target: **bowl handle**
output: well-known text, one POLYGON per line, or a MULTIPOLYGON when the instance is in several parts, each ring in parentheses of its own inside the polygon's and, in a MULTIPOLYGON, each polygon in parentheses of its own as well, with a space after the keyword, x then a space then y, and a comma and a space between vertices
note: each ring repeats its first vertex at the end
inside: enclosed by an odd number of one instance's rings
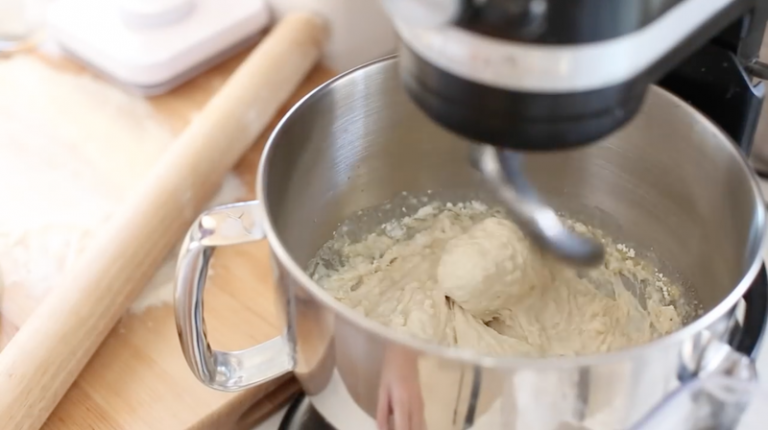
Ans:
POLYGON ((701 375, 692 378, 677 388, 630 430, 672 430, 695 429, 734 430, 750 404, 754 402, 756 394, 761 393, 754 361, 750 357, 735 350, 729 345, 718 340, 713 340, 705 349, 703 360, 709 364, 704 364, 701 375))
POLYGON ((207 386, 222 391, 236 391, 271 380, 291 371, 295 365, 287 337, 281 335, 261 344, 239 351, 226 352, 212 349, 207 339, 203 311, 203 295, 209 263, 216 247, 240 244, 262 240, 265 236, 261 223, 262 215, 261 205, 257 200, 217 207, 201 214, 189 230, 182 246, 177 264, 175 295, 175 313, 177 328, 184 356, 189 366, 197 378, 207 386))
MULTIPOLYGON (((755 361, 768 318, 768 278, 765 268, 761 268, 756 278, 744 296, 746 308, 743 326, 734 331, 734 335, 726 342, 711 338, 703 349, 694 373, 686 369, 686 377, 683 383, 634 426, 630 430, 671 430, 703 428, 724 429, 734 429, 747 408, 756 402, 756 396, 768 400, 768 391, 761 389, 759 384, 755 361)), ((763 411, 755 410, 754 413, 765 415, 763 411)))

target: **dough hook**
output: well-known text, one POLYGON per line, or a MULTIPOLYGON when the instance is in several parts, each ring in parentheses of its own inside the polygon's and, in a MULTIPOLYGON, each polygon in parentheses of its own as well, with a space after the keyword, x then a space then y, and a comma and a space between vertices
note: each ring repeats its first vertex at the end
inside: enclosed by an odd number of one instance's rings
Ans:
POLYGON ((581 266, 592 266, 600 264, 604 257, 604 248, 600 242, 572 231, 565 227, 554 210, 543 202, 538 196, 535 190, 528 182, 523 173, 522 166, 523 158, 521 154, 496 148, 490 145, 476 144, 471 148, 471 160, 474 167, 480 171, 509 211, 512 218, 529 238, 541 249, 568 263, 581 266))

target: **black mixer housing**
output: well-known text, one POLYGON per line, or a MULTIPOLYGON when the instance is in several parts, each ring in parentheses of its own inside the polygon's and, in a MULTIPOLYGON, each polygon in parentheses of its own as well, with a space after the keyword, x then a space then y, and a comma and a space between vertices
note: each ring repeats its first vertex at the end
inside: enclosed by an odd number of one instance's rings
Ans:
MULTIPOLYGON (((624 125, 638 112, 648 86, 657 83, 698 108, 724 129, 745 151, 749 151, 762 104, 763 85, 754 81, 744 69, 756 61, 766 23, 766 7, 761 0, 666 0, 652 1, 622 0, 486 0, 462 2, 461 10, 452 24, 462 31, 471 33, 479 44, 501 42, 546 51, 552 48, 574 48, 573 55, 581 48, 625 40, 640 32, 663 32, 675 25, 673 18, 686 19, 675 10, 702 1, 721 1, 724 6, 665 52, 659 52, 654 61, 622 81, 595 88, 570 90, 561 85, 548 90, 504 87, 452 72, 421 55, 412 40, 404 38, 400 54, 403 81, 410 96, 434 120, 446 128, 475 141, 517 150, 557 150, 595 142, 624 125)), ((607 57, 594 68, 608 67, 621 59, 607 57)), ((657 48, 638 42, 637 46, 626 44, 633 50, 657 48)))

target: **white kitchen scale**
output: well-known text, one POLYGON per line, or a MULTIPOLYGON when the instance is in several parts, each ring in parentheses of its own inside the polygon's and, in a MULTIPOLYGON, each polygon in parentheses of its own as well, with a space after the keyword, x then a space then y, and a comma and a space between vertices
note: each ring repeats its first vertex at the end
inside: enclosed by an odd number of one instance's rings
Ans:
POLYGON ((255 42, 271 22, 269 6, 262 0, 61 0, 49 6, 47 31, 62 49, 109 79, 147 96, 156 95, 166 92, 255 42))

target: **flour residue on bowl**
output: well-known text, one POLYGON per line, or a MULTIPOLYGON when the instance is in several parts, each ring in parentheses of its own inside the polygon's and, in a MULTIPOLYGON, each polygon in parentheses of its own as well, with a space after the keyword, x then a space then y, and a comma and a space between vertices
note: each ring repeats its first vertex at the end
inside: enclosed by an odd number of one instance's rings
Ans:
POLYGON ((605 352, 645 343, 682 327, 685 312, 674 305, 681 296, 681 288, 639 258, 631 248, 614 242, 599 231, 577 222, 565 220, 570 228, 599 239, 605 244, 607 256, 602 266, 588 270, 573 268, 544 255, 527 240, 520 230, 501 213, 481 203, 471 201, 457 204, 429 203, 412 215, 388 222, 372 233, 356 238, 347 233, 351 224, 344 224, 311 262, 309 272, 315 281, 341 302, 367 317, 394 329, 443 345, 465 348, 492 355, 567 356, 605 352))

